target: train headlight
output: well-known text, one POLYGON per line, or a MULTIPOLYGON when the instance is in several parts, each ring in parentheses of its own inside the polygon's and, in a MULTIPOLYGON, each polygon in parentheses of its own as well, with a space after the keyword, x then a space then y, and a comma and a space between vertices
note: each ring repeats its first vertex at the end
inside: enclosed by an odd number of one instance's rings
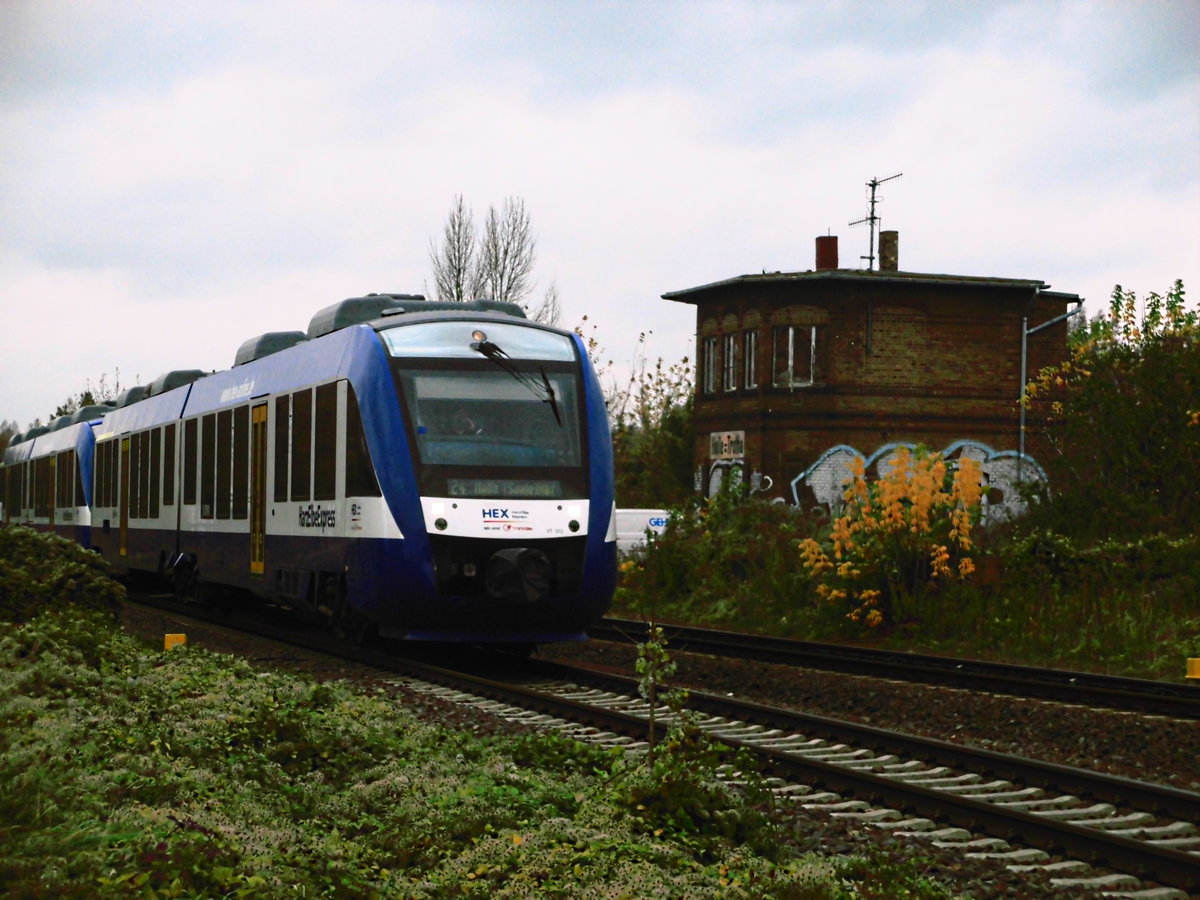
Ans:
POLYGON ((446 519, 440 517, 435 520, 434 525, 437 530, 441 531, 445 531, 448 526, 446 519))
POLYGON ((568 523, 568 527, 571 532, 574 533, 578 532, 580 528, 580 524, 577 520, 573 519, 568 523))

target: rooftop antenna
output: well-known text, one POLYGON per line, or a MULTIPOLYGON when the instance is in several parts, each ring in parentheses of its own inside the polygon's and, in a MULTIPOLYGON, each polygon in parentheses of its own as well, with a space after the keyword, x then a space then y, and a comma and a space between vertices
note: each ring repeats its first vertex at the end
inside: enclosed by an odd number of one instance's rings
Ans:
POLYGON ((876 226, 880 219, 875 212, 877 200, 877 188, 882 184, 900 177, 904 173, 897 173, 883 179, 873 178, 866 183, 870 190, 869 197, 869 215, 865 218, 849 222, 851 226, 864 223, 869 223, 870 229, 868 254, 859 258, 868 260, 868 272, 874 269, 876 241, 876 226))

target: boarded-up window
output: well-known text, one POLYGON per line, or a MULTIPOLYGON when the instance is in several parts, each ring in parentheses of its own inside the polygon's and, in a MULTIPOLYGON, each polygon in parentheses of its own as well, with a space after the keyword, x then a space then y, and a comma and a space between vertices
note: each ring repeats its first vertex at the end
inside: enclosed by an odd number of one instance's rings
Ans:
POLYGON ((717 378, 717 339, 713 337, 706 337, 703 342, 701 350, 702 390, 704 394, 712 394, 716 392, 717 378))

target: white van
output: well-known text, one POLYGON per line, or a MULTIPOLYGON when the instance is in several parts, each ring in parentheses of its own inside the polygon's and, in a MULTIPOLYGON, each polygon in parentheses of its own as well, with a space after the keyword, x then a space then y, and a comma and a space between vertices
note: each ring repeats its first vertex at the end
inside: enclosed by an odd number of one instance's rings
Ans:
POLYGON ((669 511, 661 509, 618 509, 616 511, 617 546, 620 553, 625 553, 645 543, 647 531, 653 534, 661 534, 665 529, 669 516, 669 511))

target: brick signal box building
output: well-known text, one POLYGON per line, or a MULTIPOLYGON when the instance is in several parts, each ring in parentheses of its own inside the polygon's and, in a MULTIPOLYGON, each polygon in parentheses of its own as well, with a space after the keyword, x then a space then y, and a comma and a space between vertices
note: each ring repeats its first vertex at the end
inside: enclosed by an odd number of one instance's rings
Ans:
POLYGON ((1072 304, 1079 309, 1078 296, 1051 291, 1043 281, 900 272, 897 233, 881 232, 879 271, 839 269, 836 237, 817 237, 816 268, 803 272, 748 275, 664 294, 663 299, 695 305, 698 358, 695 406, 696 458, 709 494, 730 471, 760 486, 766 494, 808 505, 798 479, 833 448, 854 448, 866 459, 881 448, 902 444, 923 444, 934 451, 967 444, 1014 458, 1022 448, 1031 460, 1045 451, 1028 427, 1036 421, 1033 411, 1026 413, 1029 447, 1022 437, 1019 398, 1027 377, 1066 358, 1066 319, 1072 304))

